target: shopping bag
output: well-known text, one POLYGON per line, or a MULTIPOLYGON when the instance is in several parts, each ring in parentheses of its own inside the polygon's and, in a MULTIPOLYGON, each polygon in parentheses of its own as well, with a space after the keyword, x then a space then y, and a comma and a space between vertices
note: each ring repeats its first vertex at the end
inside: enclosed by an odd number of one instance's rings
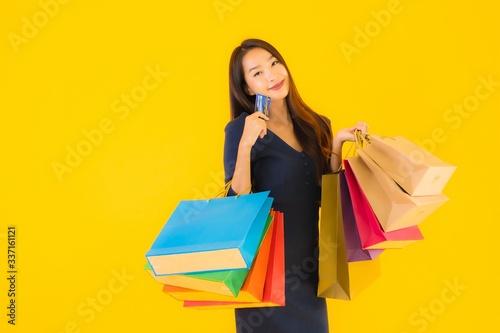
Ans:
POLYGON ((355 299, 367 289, 377 281, 381 274, 381 261, 377 258, 373 260, 356 261, 348 263, 349 271, 350 295, 351 300, 355 299))
POLYGON ((357 159, 349 158, 344 161, 345 173, 357 225, 360 237, 361 243, 363 249, 380 249, 403 248, 419 240, 423 240, 423 236, 418 227, 419 226, 412 226, 392 231, 387 232, 383 230, 380 224, 360 186, 350 166, 351 162, 357 159))
MULTIPOLYGON (((156 275, 148 262, 145 268, 157 282, 169 286, 194 290, 201 292, 205 292, 223 297, 235 298, 239 293, 246 280, 247 276, 254 267, 258 257, 266 256, 266 247, 262 248, 263 242, 274 217, 274 213, 271 211, 266 224, 266 233, 262 237, 257 256, 253 264, 251 269, 239 269, 203 272, 199 272, 171 275, 156 275)), ((262 273, 261 268, 262 264, 259 264, 259 272, 265 276, 265 267, 262 273)), ((180 293, 177 289, 175 293, 180 293)), ((251 297, 249 294, 247 297, 251 297)))
POLYGON ((434 195, 440 194, 447 183, 455 171, 457 167, 444 161, 412 142, 401 136, 391 137, 370 134, 366 138, 369 143, 361 149, 378 164, 383 169, 409 194, 413 196, 434 195))
POLYGON ((158 283, 163 284, 186 288, 190 288, 227 296, 234 297, 238 294, 244 282, 249 270, 245 269, 227 270, 211 272, 192 273, 188 273, 176 275, 155 275, 149 263, 146 263, 145 268, 148 272, 158 283))
POLYGON ((350 262, 372 260, 378 257, 384 250, 382 249, 364 250, 362 247, 359 233, 357 227, 351 199, 344 169, 339 174, 340 190, 341 202, 342 218, 346 251, 347 261, 350 262))
POLYGON ((369 157, 366 154, 362 149, 358 151, 359 156, 355 156, 348 158, 350 165, 359 185, 370 204, 384 231, 391 231, 410 226, 418 225, 436 210, 444 204, 449 199, 443 194, 424 196, 411 196, 400 188, 388 174, 369 157))
POLYGON ((163 275, 235 269, 250 269, 258 248, 270 210, 273 200, 269 195, 269 191, 229 197, 217 198, 206 200, 185 200, 180 202, 160 232, 147 253, 146 257, 155 275, 163 275))
POLYGON ((274 217, 275 213, 273 210, 269 227, 262 242, 255 260, 244 281, 244 283, 236 296, 221 295, 216 293, 193 289, 186 288, 165 284, 161 290, 179 301, 193 300, 214 301, 227 301, 250 302, 257 302, 262 301, 265 281, 267 269, 274 232, 274 217))
POLYGON ((344 237, 340 191, 339 172, 329 174, 325 174, 322 178, 322 189, 321 206, 319 228, 319 245, 318 268, 318 275, 319 279, 317 293, 317 297, 351 300, 350 296, 349 271, 344 237))
POLYGON ((184 301, 184 307, 188 308, 203 309, 218 309, 261 307, 276 306, 285 306, 285 276, 284 231, 284 217, 282 212, 276 211, 274 219, 274 231, 267 269, 262 301, 258 302, 210 301, 184 301))

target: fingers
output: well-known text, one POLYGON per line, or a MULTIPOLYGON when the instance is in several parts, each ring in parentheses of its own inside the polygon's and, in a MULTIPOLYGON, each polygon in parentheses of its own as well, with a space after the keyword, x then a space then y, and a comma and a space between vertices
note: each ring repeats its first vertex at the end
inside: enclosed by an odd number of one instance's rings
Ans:
POLYGON ((368 124, 365 122, 359 121, 354 127, 354 131, 360 130, 363 135, 367 133, 369 128, 368 124))
POLYGON ((251 115, 249 116, 265 120, 266 121, 270 120, 269 119, 266 115, 260 112, 255 112, 251 115))
POLYGON ((266 121, 270 119, 264 114, 258 112, 254 112, 254 113, 248 116, 245 120, 245 126, 243 136, 244 140, 249 142, 253 145, 258 138, 264 138, 267 134, 267 126, 266 121))
POLYGON ((259 112, 254 112, 254 113, 247 117, 246 122, 251 126, 263 129, 267 129, 267 126, 265 122, 269 120, 269 118, 265 115, 259 112))
POLYGON ((264 122, 270 119, 269 118, 263 114, 259 112, 254 112, 254 114, 253 114, 256 119, 256 125, 257 129, 260 129, 259 136, 262 139, 267 133, 267 124, 264 122))
POLYGON ((261 125, 261 133, 260 131, 259 136, 262 140, 263 137, 267 135, 267 124, 264 122, 269 120, 269 118, 265 115, 259 112, 254 112, 257 114, 257 118, 262 122, 261 125))

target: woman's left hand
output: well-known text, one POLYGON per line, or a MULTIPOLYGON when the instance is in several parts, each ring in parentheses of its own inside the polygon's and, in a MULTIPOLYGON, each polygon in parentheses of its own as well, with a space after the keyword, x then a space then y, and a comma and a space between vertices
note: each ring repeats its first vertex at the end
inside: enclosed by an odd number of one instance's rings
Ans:
POLYGON ((338 131, 335 137, 335 140, 340 144, 341 144, 346 141, 354 141, 354 134, 357 130, 361 131, 362 136, 363 135, 367 134, 368 130, 369 127, 367 123, 359 121, 355 126, 354 126, 347 128, 342 129, 338 131))
POLYGON ((342 151, 342 146, 344 142, 349 141, 355 141, 355 131, 359 130, 363 135, 367 134, 369 126, 364 122, 359 122, 354 126, 350 127, 339 130, 333 139, 332 152, 330 163, 330 167, 333 172, 338 170, 341 165, 342 157, 341 159, 342 151))

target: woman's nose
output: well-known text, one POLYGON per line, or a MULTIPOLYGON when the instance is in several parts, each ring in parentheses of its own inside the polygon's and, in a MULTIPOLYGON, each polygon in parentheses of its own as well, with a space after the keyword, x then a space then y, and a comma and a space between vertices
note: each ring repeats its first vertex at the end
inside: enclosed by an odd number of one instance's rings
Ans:
POLYGON ((269 70, 267 77, 267 78, 269 82, 273 82, 276 78, 276 74, 274 72, 270 71, 269 70))

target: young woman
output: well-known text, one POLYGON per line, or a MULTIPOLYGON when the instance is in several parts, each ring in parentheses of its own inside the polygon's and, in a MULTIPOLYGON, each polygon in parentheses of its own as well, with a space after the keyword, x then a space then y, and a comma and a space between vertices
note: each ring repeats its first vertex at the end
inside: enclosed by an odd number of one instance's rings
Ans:
POLYGON ((321 197, 321 175, 339 169, 343 142, 353 140, 355 130, 367 131, 367 125, 361 121, 352 127, 340 130, 333 138, 329 119, 315 112, 304 103, 297 90, 284 59, 273 46, 263 40, 249 39, 236 48, 231 55, 229 72, 231 120, 225 128, 224 163, 226 183, 232 180, 229 195, 242 194, 269 190, 275 209, 284 213, 285 229, 285 289, 286 307, 235 309, 237 333, 281 333, 328 332, 328 319, 325 299, 317 297, 318 276, 317 271, 319 206, 321 197), (271 98, 269 117, 254 111, 255 94, 262 94, 271 98))

